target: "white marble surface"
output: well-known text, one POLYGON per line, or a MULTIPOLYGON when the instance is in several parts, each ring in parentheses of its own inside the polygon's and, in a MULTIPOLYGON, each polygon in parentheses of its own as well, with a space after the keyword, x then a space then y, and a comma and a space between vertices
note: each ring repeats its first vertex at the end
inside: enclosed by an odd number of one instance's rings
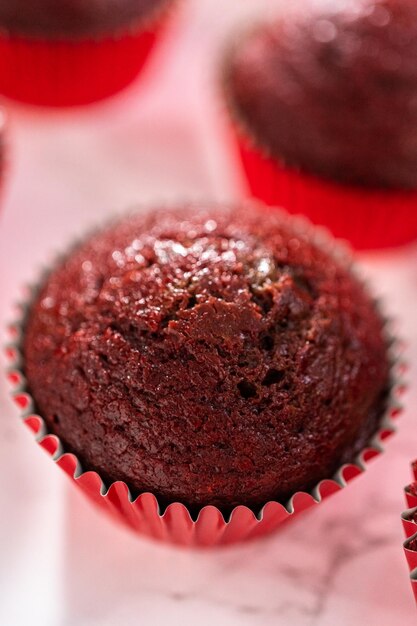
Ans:
MULTIPOLYGON (((101 516, 86 503, 19 424, 2 379, 0 383, 0 626, 58 626, 209 625, 362 626, 367 624, 412 626, 416 619, 402 548, 402 533, 399 516, 403 507, 402 486, 409 480, 409 461, 417 455, 417 441, 414 417, 417 396, 417 248, 363 257, 364 268, 373 278, 376 291, 386 296, 388 311, 398 318, 398 330, 407 340, 411 387, 405 399, 408 408, 401 419, 399 434, 389 444, 386 454, 349 488, 266 540, 209 552, 183 551, 137 538, 101 516)), ((259 10, 259 2, 224 3, 219 0, 190 0, 183 8, 143 81, 113 100, 88 109, 63 113, 52 113, 13 107, 10 112, 10 165, 7 188, 0 216, 0 324, 11 316, 12 302, 18 298, 20 285, 36 276, 38 268, 85 227, 138 201, 142 203, 185 198, 237 198, 240 182, 217 119, 218 108, 208 85, 216 43, 241 14, 259 10)))

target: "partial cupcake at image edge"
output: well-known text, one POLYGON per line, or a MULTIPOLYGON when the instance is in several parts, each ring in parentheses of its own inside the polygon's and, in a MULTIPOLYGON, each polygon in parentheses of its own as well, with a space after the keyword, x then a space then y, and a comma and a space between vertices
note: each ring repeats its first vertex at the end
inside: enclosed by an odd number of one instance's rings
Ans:
POLYGON ((404 553, 406 557, 407 563, 410 573, 410 578, 412 589, 417 603, 417 481, 417 461, 413 461, 412 466, 413 482, 405 487, 404 491, 405 499, 408 509, 402 513, 401 518, 406 540, 403 545, 404 553))
POLYGON ((336 236, 347 239, 357 248, 376 248, 400 245, 417 239, 417 24, 417 4, 412 0, 348 0, 332 8, 305 7, 243 32, 226 51, 221 70, 221 95, 226 100, 227 118, 250 193, 271 206, 282 206, 292 213, 303 213, 314 222, 328 227, 336 236))
POLYGON ((7 352, 12 364, 9 377, 25 422, 36 434, 39 442, 95 502, 140 533, 186 545, 216 545, 262 535, 340 488, 365 469, 366 462, 382 450, 381 443, 394 429, 392 419, 398 412, 398 362, 395 346, 376 303, 352 269, 349 255, 308 223, 290 217, 278 210, 268 213, 254 206, 230 208, 205 205, 130 214, 85 239, 55 264, 29 296, 23 317, 12 329, 16 339, 7 352))
POLYGON ((25 103, 46 106, 67 106, 87 104, 113 95, 131 83, 141 71, 161 34, 177 0, 126 0, 116 3, 112 0, 105 0, 101 2, 50 0, 42 0, 32 4, 22 0, 7 0, 0 5, 0 94, 25 103))

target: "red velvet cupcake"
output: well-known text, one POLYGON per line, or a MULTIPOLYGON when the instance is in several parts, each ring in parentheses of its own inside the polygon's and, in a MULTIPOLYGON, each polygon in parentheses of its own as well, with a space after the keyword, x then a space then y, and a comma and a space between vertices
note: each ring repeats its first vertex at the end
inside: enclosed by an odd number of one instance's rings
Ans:
POLYGON ((14 99, 37 105, 64 106, 87 104, 114 94, 129 84, 138 74, 152 50, 173 0, 102 0, 98 3, 87 0, 40 0, 35 3, 27 0, 5 0, 0 6, 0 93, 14 99))
POLYGON ((302 212, 315 222, 328 226, 336 236, 347 238, 359 249, 403 244, 417 237, 417 18, 417 6, 414 0, 351 0, 338 9, 313 10, 283 18, 255 29, 239 40, 227 60, 225 75, 227 98, 241 159, 252 194, 271 205, 282 205, 292 213, 302 212))
MULTIPOLYGON (((46 438, 39 419, 27 413, 28 424, 37 431, 44 446, 82 484, 88 475, 88 494, 137 529, 151 534, 186 543, 206 544, 232 541, 272 529, 290 515, 338 488, 363 469, 364 450, 374 440, 392 431, 385 421, 392 403, 392 364, 384 322, 362 284, 353 275, 345 258, 334 250, 321 248, 314 231, 277 211, 266 215, 262 210, 246 207, 242 210, 196 207, 128 216, 76 247, 46 278, 29 308, 21 346, 27 389, 49 433, 46 438), (165 518, 155 511, 155 501, 167 513, 165 518)), ((20 395, 19 404, 27 402, 28 395, 20 395)))

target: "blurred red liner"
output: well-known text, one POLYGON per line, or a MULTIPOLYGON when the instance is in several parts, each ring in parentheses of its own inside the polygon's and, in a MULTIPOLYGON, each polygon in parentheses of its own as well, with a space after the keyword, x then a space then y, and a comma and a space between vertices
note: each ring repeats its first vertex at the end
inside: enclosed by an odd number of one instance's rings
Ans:
POLYGON ((346 239, 357 249, 375 249, 402 245, 417 239, 417 191, 375 190, 341 184, 327 180, 287 167, 281 162, 267 154, 239 121, 231 121, 230 127, 251 195, 270 206, 281 206, 293 214, 304 214, 315 224, 326 226, 336 237, 346 239))
POLYGON ((142 69, 163 30, 171 11, 165 7, 149 20, 142 20, 129 30, 97 38, 75 40, 31 38, 0 33, 0 93, 10 98, 30 104, 56 107, 73 106, 91 103, 113 95, 131 83, 142 69))

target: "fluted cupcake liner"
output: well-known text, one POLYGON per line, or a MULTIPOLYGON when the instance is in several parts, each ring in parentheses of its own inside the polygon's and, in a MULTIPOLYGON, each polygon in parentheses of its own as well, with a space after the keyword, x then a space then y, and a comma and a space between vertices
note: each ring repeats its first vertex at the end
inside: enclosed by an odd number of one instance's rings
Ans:
POLYGON ((417 506, 410 508, 403 512, 401 516, 404 531, 407 539, 416 534, 417 532, 417 506))
MULTIPOLYGON (((406 540, 403 545, 405 555, 410 572, 410 580, 415 599, 417 603, 417 482, 413 482, 404 488, 405 498, 407 505, 409 508, 402 513, 401 518, 406 540)), ((413 477, 417 481, 417 461, 414 461, 411 465, 413 477)))
MULTIPOLYGON (((117 481, 108 486, 97 472, 84 469, 75 454, 66 452, 61 440, 49 431, 41 416, 36 413, 36 407, 25 380, 22 347, 27 312, 43 280, 29 288, 25 303, 20 305, 17 321, 9 326, 10 341, 5 351, 9 365, 8 378, 13 390, 13 397, 23 422, 34 435, 37 442, 92 502, 135 532, 183 546, 205 547, 225 545, 262 536, 274 530, 306 509, 313 508, 330 495, 343 489, 355 477, 364 472, 370 460, 384 451, 384 441, 396 431, 394 420, 402 410, 398 397, 404 387, 402 378, 403 364, 399 356, 400 348, 388 329, 389 321, 385 321, 387 348, 391 367, 389 386, 390 392, 385 411, 380 420, 378 429, 367 446, 358 454, 352 463, 342 465, 333 476, 321 481, 308 492, 297 492, 285 503, 270 501, 256 511, 242 504, 236 507, 226 516, 221 509, 211 505, 202 507, 196 516, 181 502, 173 502, 163 509, 156 494, 143 493, 134 499, 125 482, 117 481)), ((331 249, 334 256, 345 261, 350 258, 341 245, 336 246, 318 229, 313 229, 303 220, 298 220, 300 229, 314 237, 314 241, 331 249)))
POLYGON ((227 116, 231 135, 236 148, 237 155, 243 169, 250 195, 262 201, 269 206, 283 206, 290 214, 303 214, 315 224, 327 227, 336 237, 348 240, 357 249, 375 249, 399 246, 417 239, 417 190, 391 190, 375 189, 339 183, 306 173, 287 165, 281 160, 271 155, 265 146, 255 135, 232 102, 227 84, 224 89, 228 111, 227 116))
MULTIPOLYGON (((409 508, 417 507, 417 482, 413 482, 406 486, 404 490, 405 494, 406 501, 409 508)), ((416 530, 417 532, 417 527, 416 530)))
MULTIPOLYGON (((412 588, 416 602, 417 602, 417 531, 417 526, 415 522, 410 523, 409 521, 410 525, 405 532, 411 532, 411 524, 414 526, 414 534, 411 534, 406 540, 403 545, 406 558, 410 572, 410 580, 412 588)), ((407 520, 404 520, 404 516, 408 514, 412 515, 416 514, 416 510, 413 510, 413 513, 407 512, 403 513, 403 524, 407 522, 407 520)))
POLYGON ((16 100, 35 105, 60 107, 88 104, 113 95, 131 83, 142 69, 157 41, 170 14, 170 7, 163 3, 160 9, 130 27, 112 34, 88 38, 84 37, 79 39, 28 37, 0 31, 0 94, 16 100))

